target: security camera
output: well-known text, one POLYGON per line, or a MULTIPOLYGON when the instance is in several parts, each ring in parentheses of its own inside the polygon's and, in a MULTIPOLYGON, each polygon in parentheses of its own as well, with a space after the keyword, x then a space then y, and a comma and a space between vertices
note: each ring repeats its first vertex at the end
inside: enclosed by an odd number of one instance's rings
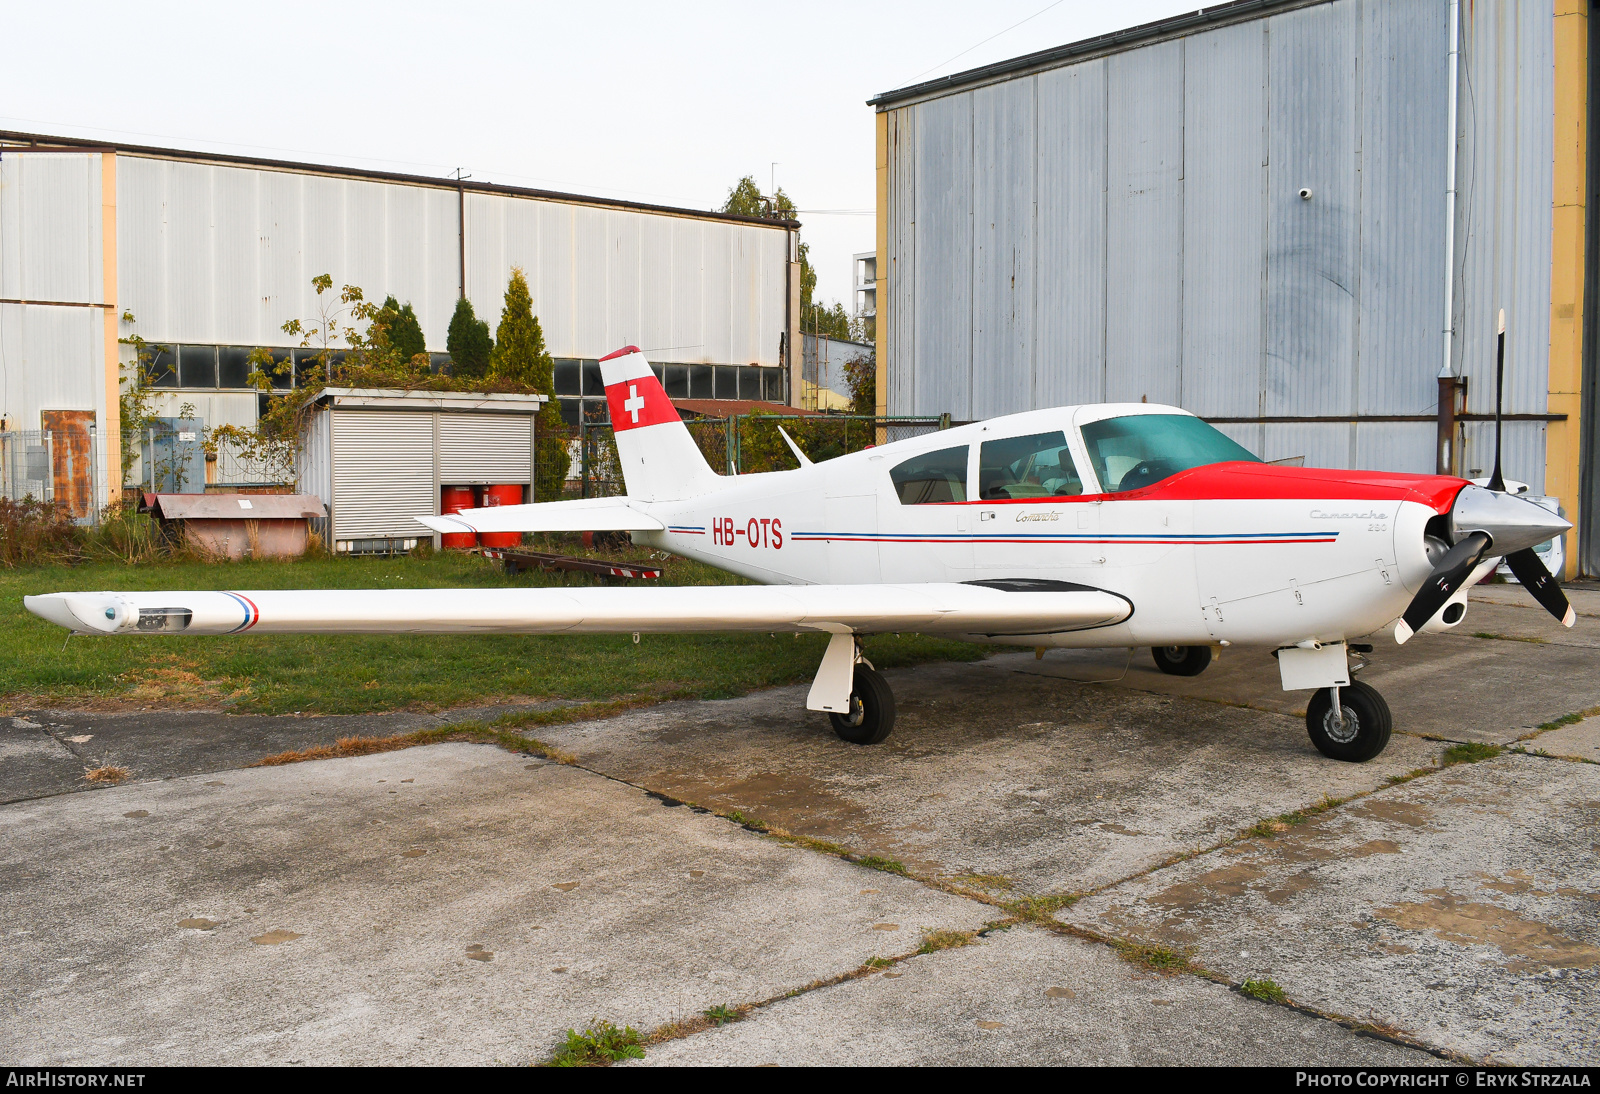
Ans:
POLYGON ((1313 192, 1310 188, 1304 187, 1298 191, 1299 197, 1303 200, 1309 200, 1313 197, 1313 192))

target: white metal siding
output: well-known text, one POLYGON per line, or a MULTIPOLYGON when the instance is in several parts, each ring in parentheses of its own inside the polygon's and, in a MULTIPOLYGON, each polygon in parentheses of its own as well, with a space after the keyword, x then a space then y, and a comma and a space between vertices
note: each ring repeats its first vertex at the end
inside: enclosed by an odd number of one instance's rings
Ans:
POLYGON ((531 483, 532 416, 497 414, 439 413, 439 475, 441 484, 458 485, 531 483))
MULTIPOLYGON (((314 320, 325 303, 337 311, 338 287, 354 283, 375 301, 389 295, 413 303, 431 351, 443 351, 459 288, 458 195, 449 189, 125 155, 118 158, 119 273, 122 304, 137 315, 139 332, 152 339, 251 345, 291 345, 279 328, 288 319, 314 320), (333 276, 333 292, 319 298, 309 282, 323 272, 333 276)), ((780 229, 499 194, 467 194, 467 291, 480 318, 497 327, 511 266, 522 266, 552 355, 596 358, 630 342, 671 361, 776 364, 785 314, 786 232, 780 229)), ((98 262, 98 219, 90 236, 98 262)))
POLYGON ((29 153, 0 158, 0 298, 90 303, 102 303, 100 155, 95 153, 29 153))
POLYGON ((416 538, 428 535, 427 529, 413 519, 417 515, 431 515, 438 510, 433 491, 433 438, 430 414, 339 409, 332 411, 334 484, 333 489, 333 539, 397 537, 416 538))
MULTIPOLYGON (((1109 398, 1176 402, 1202 415, 1230 417, 1433 414, 1442 349, 1448 82, 1448 0, 1330 0, 890 107, 885 338, 890 410, 964 417, 1109 398)), ((1546 411, 1550 276, 1553 30, 1551 1, 1483 0, 1463 7, 1454 344, 1474 412, 1492 410, 1495 309, 1509 314, 1507 411, 1546 411)), ((1268 458, 1303 455, 1313 464, 1432 471, 1431 423, 1229 425, 1229 432, 1268 458)), ((1507 427, 1507 473, 1543 489, 1542 423, 1507 427)), ((1477 432, 1466 431, 1469 466, 1485 465, 1477 432)))

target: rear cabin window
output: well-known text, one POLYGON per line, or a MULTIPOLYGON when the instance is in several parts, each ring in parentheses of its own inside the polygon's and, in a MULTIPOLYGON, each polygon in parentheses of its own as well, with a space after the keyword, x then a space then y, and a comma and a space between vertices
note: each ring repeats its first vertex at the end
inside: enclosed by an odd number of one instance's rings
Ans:
POLYGON ((963 502, 967 500, 965 486, 968 457, 968 446, 959 446, 921 455, 902 462, 891 470, 891 477, 901 502, 906 505, 963 502))
POLYGON ((1083 486, 1062 430, 1033 435, 998 439, 984 442, 981 447, 979 465, 979 496, 982 501, 1081 495, 1083 486))

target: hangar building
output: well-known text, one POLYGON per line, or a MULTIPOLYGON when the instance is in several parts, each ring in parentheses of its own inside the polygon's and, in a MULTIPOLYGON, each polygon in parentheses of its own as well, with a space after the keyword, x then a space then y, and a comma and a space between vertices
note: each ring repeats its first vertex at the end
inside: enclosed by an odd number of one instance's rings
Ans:
POLYGON ((669 394, 685 398, 790 400, 789 361, 799 318, 798 224, 488 184, 0 131, 0 431, 93 430, 92 495, 104 505, 125 481, 117 435, 119 378, 133 351, 118 340, 135 334, 174 351, 160 363, 158 413, 174 415, 187 402, 206 426, 255 423, 259 396, 245 385, 245 358, 253 347, 294 347, 280 325, 319 314, 311 278, 325 273, 379 301, 389 294, 415 307, 431 353, 443 356, 450 317, 460 295, 470 298, 479 317, 496 326, 511 266, 523 267, 556 369, 557 394, 570 421, 597 390, 598 358, 625 344, 639 345, 661 366, 669 394))
POLYGON ((881 411, 969 419, 1069 403, 1122 400, 1174 403, 1210 419, 1266 460, 1304 456, 1309 465, 1488 475, 1492 460, 1496 312, 1508 315, 1506 473, 1560 499, 1582 534, 1567 550, 1569 566, 1600 574, 1600 496, 1594 468, 1593 320, 1595 229, 1584 217, 1595 176, 1586 112, 1591 83, 1589 4, 1580 0, 1243 0, 878 95, 876 299, 881 411))

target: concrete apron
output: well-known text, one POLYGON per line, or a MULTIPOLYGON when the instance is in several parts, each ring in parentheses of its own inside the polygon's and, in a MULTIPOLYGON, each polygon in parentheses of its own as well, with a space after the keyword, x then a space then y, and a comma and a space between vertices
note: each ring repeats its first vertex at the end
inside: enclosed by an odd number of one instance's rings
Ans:
MULTIPOLYGON (((1083 655, 1018 656, 890 673, 903 712, 894 737, 873 749, 840 743, 792 687, 723 702, 681 704, 539 732, 606 775, 890 859, 991 901, 968 900, 820 853, 795 849, 601 776, 467 744, 145 783, 0 807, 0 910, 5 916, 0 1056, 23 1062, 523 1062, 544 1057, 564 1029, 599 1017, 648 1029, 716 1005, 767 1000, 858 968, 866 957, 910 954, 928 929, 969 930, 1009 914, 996 903, 1029 894, 1097 891, 1063 913, 1078 931, 1185 946, 1223 981, 1270 977, 1299 1002, 1460 1053, 1542 1062, 1593 1057, 1594 973, 1595 765, 1510 755, 1388 786, 1390 777, 1431 766, 1446 744, 1399 734, 1381 759, 1362 766, 1329 762, 1312 750, 1299 717, 1232 704, 1271 694, 1256 663, 1232 652, 1178 696, 1139 689, 1133 669, 1114 686, 1048 678, 1083 655), (1358 799, 1266 839, 1238 841, 1242 829, 1332 796, 1358 799)), ((1097 945, 1024 926, 761 1009, 744 1022, 650 1049, 650 1061, 1123 1062, 1191 1059, 1189 1043, 1209 1045, 1205 1060, 1386 1062, 1400 1049, 1191 976, 1155 977, 1097 945)), ((1600 705, 1600 652, 1577 648, 1554 697, 1526 683, 1552 652, 1534 643, 1439 637, 1433 661, 1401 662, 1382 647, 1371 671, 1423 668, 1387 697, 1436 711, 1452 739, 1510 740, 1559 715, 1600 705), (1449 658, 1482 649, 1491 654, 1462 673, 1449 658)), ((206 764, 147 744, 144 730, 106 746, 142 780, 206 764)), ((1592 719, 1523 742, 1559 755, 1588 755, 1600 742, 1592 719)), ((237 765, 225 717, 207 755, 237 765)))

